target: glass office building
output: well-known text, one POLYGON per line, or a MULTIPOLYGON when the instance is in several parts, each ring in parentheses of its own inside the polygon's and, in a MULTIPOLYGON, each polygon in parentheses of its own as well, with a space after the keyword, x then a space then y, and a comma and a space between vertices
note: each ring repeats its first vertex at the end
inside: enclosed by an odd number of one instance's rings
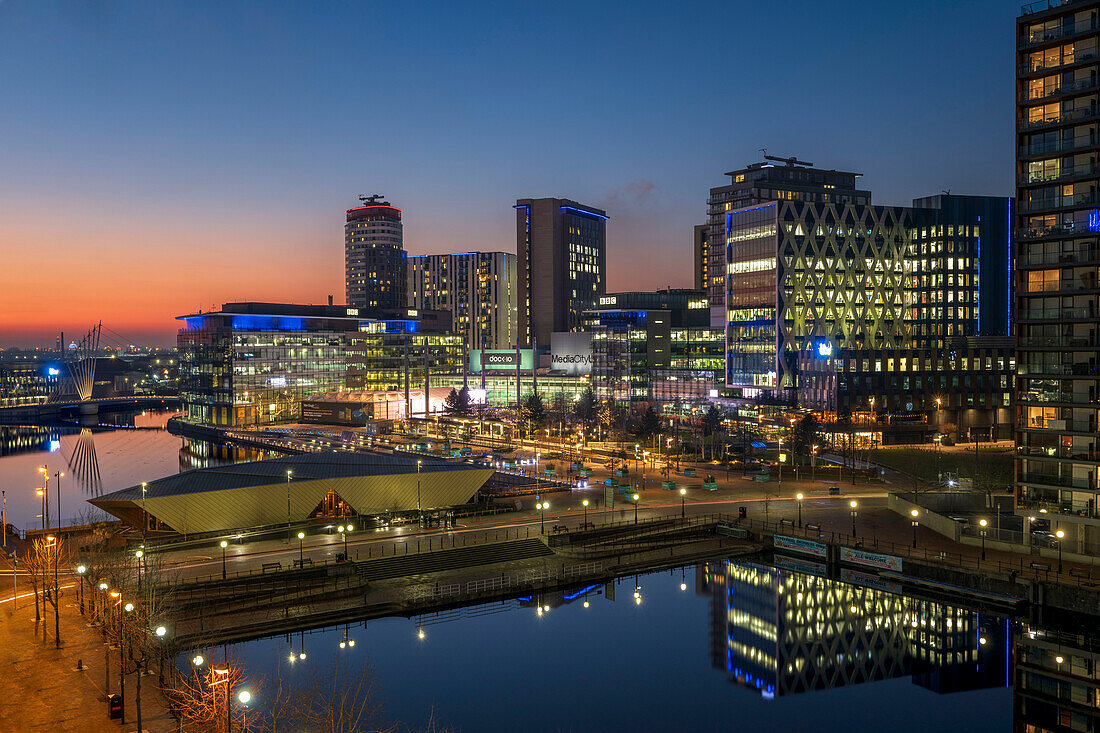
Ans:
POLYGON ((177 336, 182 414, 185 419, 204 424, 231 427, 246 427, 298 421, 302 401, 345 388, 345 353, 349 334, 360 326, 355 310, 337 306, 310 306, 264 303, 232 303, 223 305, 220 311, 178 317, 183 325, 177 336))

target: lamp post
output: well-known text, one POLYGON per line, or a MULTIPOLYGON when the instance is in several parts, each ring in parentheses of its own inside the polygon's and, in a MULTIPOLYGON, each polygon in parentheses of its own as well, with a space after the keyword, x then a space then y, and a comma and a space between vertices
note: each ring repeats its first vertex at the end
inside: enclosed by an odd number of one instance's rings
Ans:
POLYGON ((917 546, 917 528, 919 524, 918 517, 919 519, 919 513, 918 509, 914 508, 910 511, 913 534, 912 546, 915 550, 917 546))
POLYGON ((777 497, 781 495, 782 479, 782 467, 784 460, 784 456, 782 452, 782 441, 781 437, 777 437, 778 451, 777 462, 778 482, 777 497))
POLYGON ((988 525, 988 521, 984 518, 979 521, 981 541, 981 559, 986 560, 986 528, 988 525))
POLYGON ((341 525, 338 527, 338 531, 341 535, 343 540, 343 545, 345 561, 346 561, 348 557, 347 542, 347 538, 346 533, 352 531, 353 527, 352 523, 345 526, 341 525))
POLYGON ((1061 575, 1063 571, 1063 539, 1066 533, 1060 529, 1055 532, 1058 541, 1059 557, 1058 571, 1061 575))
POLYGON ((796 498, 798 503, 798 525, 801 529, 802 525, 802 501, 804 497, 803 493, 800 492, 796 494, 796 498))
POLYGON ((857 535, 856 527, 856 523, 858 503, 856 500, 851 500, 849 503, 852 520, 852 533, 853 539, 857 535))
POLYGON ((291 536, 291 490, 290 486, 292 474, 292 469, 287 469, 286 473, 287 479, 287 503, 288 531, 287 540, 289 544, 291 536))
POLYGON ((84 588, 84 581, 86 570, 86 565, 80 564, 76 569, 79 576, 80 583, 79 586, 80 590, 79 601, 79 608, 81 616, 85 614, 84 595, 83 586, 84 588))
POLYGON ((589 499, 583 499, 582 503, 584 514, 584 528, 587 529, 587 508, 589 504, 589 499))
POLYGON ((226 550, 228 543, 226 540, 221 540, 219 544, 222 550, 223 559, 222 578, 224 581, 227 577, 226 560, 226 550))
POLYGON ((545 510, 549 508, 549 502, 538 502, 536 505, 536 509, 540 510, 540 533, 545 535, 545 510))
POLYGON ((148 517, 146 509, 146 502, 147 482, 142 482, 141 486, 142 492, 142 511, 143 515, 142 538, 142 543, 144 547, 146 540, 146 533, 148 522, 148 517))
POLYGON ((299 567, 300 569, 304 567, 304 551, 303 542, 305 534, 300 531, 297 536, 299 540, 300 548, 300 554, 299 567))
POLYGON ((635 526, 638 522, 638 512, 639 494, 635 493, 633 494, 634 512, 634 520, 635 526))
POLYGON ((422 460, 417 460, 417 502, 418 526, 422 527, 421 490, 421 472, 422 460))
POLYGON ((816 453, 819 447, 816 444, 811 446, 811 483, 815 480, 816 453))
POLYGON ((681 518, 684 519, 686 518, 686 488, 681 487, 679 491, 681 496, 681 518))
MULTIPOLYGON (((142 584, 142 566, 143 550, 140 549, 135 552, 135 561, 137 570, 138 590, 140 593, 142 584)), ((225 576, 224 569, 224 549, 223 552, 223 580, 225 576)))

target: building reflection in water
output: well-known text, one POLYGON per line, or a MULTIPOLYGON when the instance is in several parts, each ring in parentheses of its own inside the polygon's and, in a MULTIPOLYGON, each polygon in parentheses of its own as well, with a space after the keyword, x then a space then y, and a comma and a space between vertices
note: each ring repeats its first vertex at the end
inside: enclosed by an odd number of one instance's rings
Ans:
POLYGON ((1054 631, 1023 624, 1015 638, 1015 661, 1014 730, 1024 733, 1041 733, 1047 731, 1100 731, 1100 642, 1095 637, 1098 627, 1094 617, 1089 624, 1078 624, 1075 631, 1054 631))
POLYGON ((49 451, 56 451, 60 446, 60 433, 58 428, 50 426, 0 426, 0 457, 30 452, 49 451))
POLYGON ((871 574, 844 570, 841 579, 827 578, 824 564, 775 558, 784 568, 723 560, 699 566, 698 591, 712 595, 712 665, 727 672, 730 681, 756 691, 768 698, 909 676, 914 684, 942 693, 1009 685, 1010 626, 1007 620, 938 602, 903 596, 899 588, 871 574))
POLYGON ((274 451, 269 451, 246 447, 242 447, 229 444, 216 444, 205 441, 183 438, 179 454, 180 472, 196 469, 227 465, 240 462, 260 460, 278 457, 285 454, 274 451))

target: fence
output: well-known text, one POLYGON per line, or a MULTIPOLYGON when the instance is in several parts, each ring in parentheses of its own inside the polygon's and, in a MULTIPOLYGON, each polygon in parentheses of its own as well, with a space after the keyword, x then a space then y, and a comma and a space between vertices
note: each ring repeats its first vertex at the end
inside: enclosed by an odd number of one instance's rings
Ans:
POLYGON ((539 583, 564 582, 602 573, 604 569, 603 562, 589 562, 562 567, 561 571, 548 568, 509 574, 501 574, 460 583, 438 584, 431 587, 422 586, 407 595, 411 602, 423 602, 431 600, 441 600, 460 596, 464 598, 489 594, 498 591, 524 588, 539 583))

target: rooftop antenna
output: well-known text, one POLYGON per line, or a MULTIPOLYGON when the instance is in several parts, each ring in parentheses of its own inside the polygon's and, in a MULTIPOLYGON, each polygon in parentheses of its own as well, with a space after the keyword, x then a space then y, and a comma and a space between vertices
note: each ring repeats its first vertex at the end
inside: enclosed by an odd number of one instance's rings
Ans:
POLYGON ((951 193, 950 189, 943 189, 942 188, 941 193, 945 195, 950 195, 951 193))
POLYGON ((359 195, 358 198, 360 202, 367 206, 378 205, 390 206, 389 202, 382 200, 384 196, 380 194, 370 195, 371 196, 363 195, 359 195))
POLYGON ((758 149, 762 154, 765 159, 767 158, 767 149, 764 147, 762 147, 758 149))

